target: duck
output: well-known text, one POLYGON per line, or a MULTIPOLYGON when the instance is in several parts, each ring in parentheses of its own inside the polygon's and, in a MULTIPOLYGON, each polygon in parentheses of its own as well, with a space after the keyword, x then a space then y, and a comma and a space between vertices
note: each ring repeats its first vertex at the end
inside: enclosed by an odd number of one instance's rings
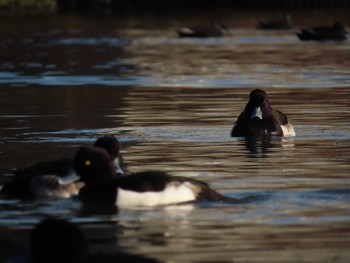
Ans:
POLYGON ((305 41, 312 40, 316 40, 320 41, 325 40, 332 40, 339 41, 347 39, 346 33, 347 35, 347 33, 344 26, 342 22, 338 21, 336 21, 330 26, 318 26, 310 28, 303 28, 299 30, 301 31, 296 33, 296 34, 300 40, 305 41))
POLYGON ((183 38, 188 37, 196 38, 217 37, 221 37, 225 34, 228 29, 228 28, 220 23, 220 21, 215 19, 210 23, 209 27, 183 27, 178 29, 177 32, 179 36, 183 38))
POLYGON ((143 171, 135 173, 131 173, 123 177, 117 177, 114 172, 115 168, 114 165, 105 149, 88 146, 83 146, 77 152, 75 156, 73 165, 76 172, 79 176, 84 185, 80 190, 78 196, 83 203, 97 203, 117 206, 118 207, 143 207, 162 206, 186 203, 197 201, 236 202, 237 200, 233 198, 224 196, 209 187, 206 183, 190 178, 178 176, 173 176, 161 171, 143 171))
POLYGON ((77 224, 69 222, 68 220, 51 217, 47 217, 40 221, 35 227, 31 234, 30 239, 29 251, 21 253, 16 257, 6 262, 12 263, 63 263, 84 263, 107 262, 121 262, 154 263, 161 262, 155 259, 136 254, 127 253, 122 251, 94 254, 89 251, 89 245, 83 232, 77 224))
MULTIPOLYGON (((15 170, 14 173, 13 179, 5 183, 2 188, 0 194, 9 197, 29 199, 34 198, 68 198, 75 195, 78 195, 80 189, 83 185, 83 183, 78 181, 79 177, 75 173, 73 166, 73 158, 64 158, 62 159, 39 162, 33 165, 15 170)), ((118 139, 113 136, 104 136, 97 139, 94 144, 94 147, 103 147, 110 155, 116 168, 115 172, 118 176, 126 174, 123 168, 123 161, 120 152, 119 143, 118 139)))
POLYGON ((289 14, 286 14, 283 18, 283 19, 265 20, 260 21, 258 27, 259 29, 263 29, 267 30, 274 29, 278 30, 281 29, 292 29, 293 27, 293 25, 291 17, 289 14))
POLYGON ((255 89, 250 92, 250 98, 243 112, 240 114, 231 131, 231 137, 245 137, 250 136, 254 137, 267 136, 296 136, 295 131, 293 125, 289 121, 286 115, 280 111, 273 109, 271 105, 268 100, 267 93, 263 90, 259 89, 255 89))

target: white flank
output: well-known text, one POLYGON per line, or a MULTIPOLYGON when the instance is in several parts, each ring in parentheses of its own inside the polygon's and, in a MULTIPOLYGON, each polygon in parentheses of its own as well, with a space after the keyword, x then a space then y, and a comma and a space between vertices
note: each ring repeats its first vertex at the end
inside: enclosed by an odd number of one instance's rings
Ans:
POLYGON ((293 125, 289 123, 290 124, 285 125, 281 125, 282 133, 283 131, 283 136, 295 136, 296 134, 294 130, 294 129, 293 125))
POLYGON ((144 206, 153 206, 164 205, 194 201, 196 197, 195 193, 193 191, 193 186, 188 182, 180 184, 176 183, 172 183, 167 186, 163 191, 159 192, 136 192, 122 189, 118 188, 118 194, 117 198, 116 205, 121 207, 144 206))

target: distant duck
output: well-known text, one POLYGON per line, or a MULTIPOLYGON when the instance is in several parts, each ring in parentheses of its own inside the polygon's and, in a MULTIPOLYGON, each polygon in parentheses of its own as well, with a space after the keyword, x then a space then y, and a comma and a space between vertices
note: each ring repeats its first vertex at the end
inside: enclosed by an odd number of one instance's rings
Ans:
POLYGON ((267 30, 272 29, 270 30, 277 29, 275 30, 282 29, 292 29, 293 27, 292 19, 291 18, 288 14, 284 16, 283 19, 267 20, 263 20, 259 22, 258 28, 261 29, 265 29, 267 30))
POLYGON ((250 92, 250 98, 243 112, 239 116, 231 131, 231 137, 258 136, 295 136, 295 132, 293 126, 288 120, 287 116, 280 111, 273 109, 268 100, 267 95, 265 91, 258 89, 256 89, 250 92))
POLYGON ((344 26, 341 22, 337 21, 331 26, 320 26, 309 28, 303 28, 299 30, 301 31, 296 33, 300 40, 316 40, 320 41, 325 40, 338 40, 336 41, 344 40, 348 37, 346 35, 347 33, 344 26))
MULTIPOLYGON (((83 183, 76 181, 80 178, 75 174, 73 167, 73 159, 69 158, 65 158, 63 159, 40 162, 25 168, 14 170, 14 176, 12 180, 4 184, 0 194, 10 197, 17 198, 36 198, 38 197, 65 198, 75 195, 77 195, 83 183)), ((124 174, 122 157, 119 151, 119 142, 114 136, 105 136, 100 138, 95 142, 94 146, 106 149, 113 161, 116 168, 115 173, 122 175, 124 174)))
POLYGON ((213 20, 209 26, 210 27, 184 27, 177 30, 178 35, 181 37, 192 37, 197 38, 216 37, 222 37, 226 32, 228 30, 226 26, 222 25, 219 20, 213 20))
POLYGON ((236 202, 236 199, 225 197, 209 187, 206 183, 191 178, 176 176, 172 176, 162 172, 154 171, 150 171, 135 173, 122 177, 116 177, 114 171, 114 165, 111 161, 108 154, 104 149, 94 147, 84 146, 77 151, 74 160, 74 168, 84 184, 79 193, 80 199, 85 203, 97 203, 115 205, 119 207, 158 206, 200 201, 231 202, 236 202))
POLYGON ((90 253, 87 240, 83 232, 77 225, 62 219, 48 218, 42 221, 36 226, 31 235, 29 252, 20 254, 16 257, 6 262, 11 263, 91 263, 101 262, 112 263, 122 262, 139 263, 156 263, 160 261, 154 259, 145 257, 141 255, 127 253, 119 251, 106 254, 101 253, 95 254, 90 253))

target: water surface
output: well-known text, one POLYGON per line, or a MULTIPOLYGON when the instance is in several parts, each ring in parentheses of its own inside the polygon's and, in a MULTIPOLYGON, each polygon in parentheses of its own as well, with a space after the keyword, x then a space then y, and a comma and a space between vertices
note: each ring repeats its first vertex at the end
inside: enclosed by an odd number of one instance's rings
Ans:
MULTIPOLYGON (((119 249, 143 254, 168 262, 347 262, 349 257, 350 181, 350 132, 349 128, 350 58, 349 41, 301 43, 291 31, 273 32, 258 31, 249 24, 233 27, 226 37, 205 39, 178 39, 174 31, 181 21, 166 22, 161 28, 133 26, 127 28, 90 26, 95 22, 87 20, 70 29, 53 21, 50 30, 21 25, 15 30, 4 30, 0 46, 2 54, 0 68, 0 185, 11 178, 11 168, 33 164, 37 161, 72 156, 81 145, 91 144, 99 135, 114 134, 121 142, 124 159, 131 171, 162 170, 172 174, 197 178, 208 183, 219 192, 235 198, 250 198, 236 205, 208 203, 151 208, 133 208, 116 211, 86 209, 77 199, 28 201, 1 199, 0 232, 6 248, 9 240, 25 248, 31 228, 46 215, 60 216, 81 225, 91 244, 92 251, 97 253, 119 249), (250 91, 257 87, 267 90, 272 106, 286 113, 295 127, 298 136, 263 140, 229 137, 231 126, 246 104, 250 91)), ((2 249, 1 255, 11 254, 11 249, 2 249)))

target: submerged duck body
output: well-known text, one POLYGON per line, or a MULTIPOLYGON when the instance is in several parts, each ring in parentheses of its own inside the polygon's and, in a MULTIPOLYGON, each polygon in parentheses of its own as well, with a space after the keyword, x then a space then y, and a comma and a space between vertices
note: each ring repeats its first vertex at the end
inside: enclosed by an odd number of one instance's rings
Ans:
POLYGON ((294 126, 289 122, 287 116, 280 111, 273 109, 272 108, 268 100, 267 95, 265 91, 258 89, 256 89, 250 92, 250 98, 243 112, 239 116, 231 131, 231 137, 251 136, 255 137, 264 136, 295 136, 294 126))
POLYGON ((323 41, 328 40, 332 40, 339 41, 347 39, 346 33, 347 33, 344 26, 341 22, 336 22, 331 26, 320 26, 309 28, 304 28, 299 31, 301 32, 296 33, 299 39, 305 41, 310 40, 323 41))
POLYGON ((214 201, 218 202, 225 201, 235 201, 233 199, 223 196, 212 189, 205 183, 189 178, 184 177, 172 176, 162 172, 151 171, 136 173, 123 177, 115 177, 113 173, 114 167, 107 154, 103 149, 88 147, 83 147, 77 151, 74 161, 74 167, 77 173, 85 184, 79 193, 79 197, 85 202, 90 202, 112 204, 122 207, 141 206, 154 206, 175 204, 196 201, 214 201))
MULTIPOLYGON (((0 194, 10 197, 25 198, 36 198, 40 197, 57 198, 67 198, 78 194, 80 189, 84 184, 81 182, 77 182, 78 177, 75 173, 73 167, 73 158, 65 158, 63 159, 40 162, 27 167, 14 170, 14 175, 12 180, 4 184, 0 194), (61 178, 67 178, 64 180, 61 178)), ((116 173, 120 174, 124 174, 122 166, 122 159, 119 153, 119 142, 114 136, 105 136, 100 138, 95 142, 94 146, 106 149, 114 161, 116 169, 116 173)))

